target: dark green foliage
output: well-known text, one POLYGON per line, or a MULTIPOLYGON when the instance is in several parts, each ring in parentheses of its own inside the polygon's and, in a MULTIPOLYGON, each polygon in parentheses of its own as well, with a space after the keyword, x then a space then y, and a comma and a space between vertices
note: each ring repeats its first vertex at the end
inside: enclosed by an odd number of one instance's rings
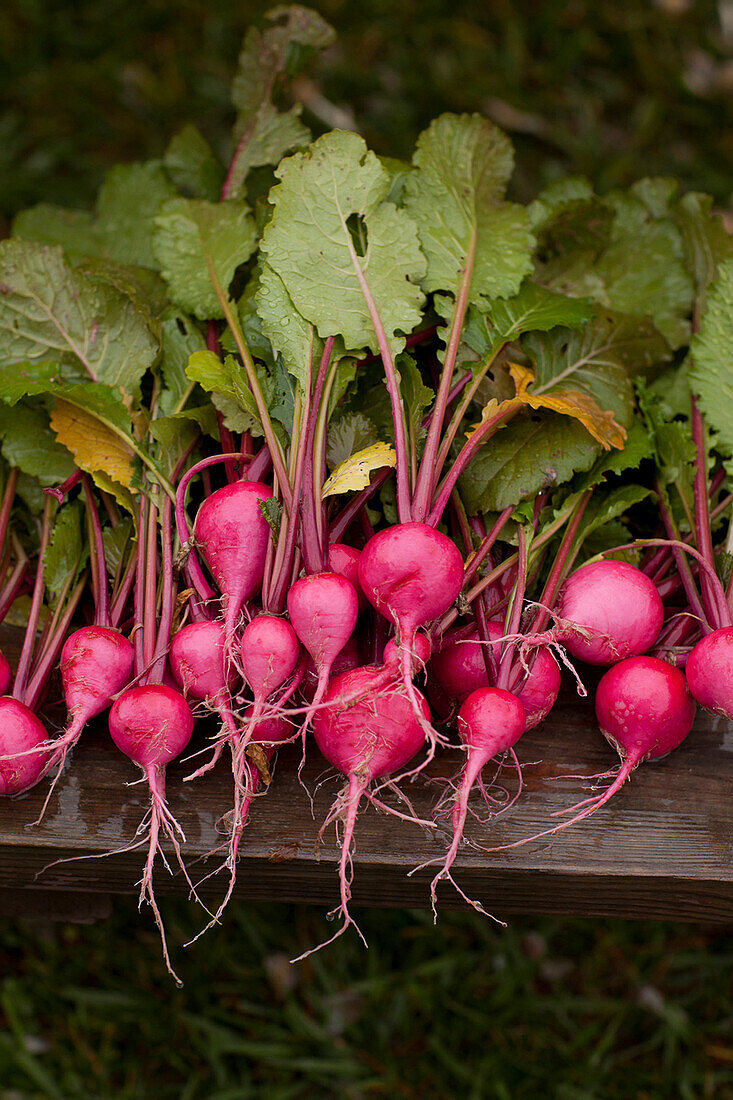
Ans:
MULTIPOLYGON (((518 171, 511 196, 527 202, 545 183, 572 172, 587 175, 602 193, 644 175, 670 174, 724 202, 729 199, 732 152, 724 70, 725 46, 717 5, 710 0, 695 4, 558 3, 477 5, 474 0, 427 0, 418 6, 405 0, 368 0, 360 5, 322 0, 313 6, 336 27, 339 43, 318 62, 315 78, 345 125, 354 116, 376 152, 409 158, 417 133, 442 111, 483 111, 505 129, 516 145, 518 171)), ((77 207, 91 204, 104 171, 116 163, 162 156, 173 133, 193 120, 219 156, 228 153, 233 118, 228 89, 246 27, 272 6, 271 2, 191 0, 184 5, 165 0, 136 5, 114 0, 83 0, 76 4, 6 0, 0 14, 0 217, 42 200, 77 207)), ((335 124, 306 110, 302 119, 317 132, 335 124)))

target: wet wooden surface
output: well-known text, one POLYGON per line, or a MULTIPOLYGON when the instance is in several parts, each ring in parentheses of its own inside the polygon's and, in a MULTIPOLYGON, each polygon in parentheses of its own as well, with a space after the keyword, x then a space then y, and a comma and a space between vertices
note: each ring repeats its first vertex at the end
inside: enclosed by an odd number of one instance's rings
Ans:
MULTIPOLYGON (((721 922, 733 920, 733 725, 700 712, 687 742, 664 761, 643 765, 613 801, 592 817, 556 836, 513 851, 488 854, 467 844, 456 861, 455 875, 462 888, 500 918, 515 912, 660 918, 721 922)), ((58 784, 41 826, 27 827, 38 815, 49 786, 47 779, 20 799, 0 799, 0 912, 31 914, 84 920, 102 916, 109 908, 109 895, 136 892, 144 858, 141 850, 47 866, 55 860, 99 855, 130 842, 146 810, 146 791, 131 763, 114 748, 103 721, 83 737, 58 784)), ((314 812, 296 776, 297 755, 291 747, 281 752, 270 791, 254 803, 242 843, 236 896, 331 905, 336 901, 338 851, 332 827, 317 854, 315 837, 340 784, 312 746, 302 778, 315 795, 314 812)), ((542 728, 528 733, 517 748, 524 767, 524 793, 513 808, 487 825, 470 819, 466 836, 476 844, 488 847, 515 842, 552 825, 551 813, 588 796, 590 783, 567 775, 599 773, 614 765, 614 754, 596 730, 591 704, 568 693, 542 728)), ((449 833, 445 827, 431 831, 365 806, 357 824, 353 903, 418 908, 429 904, 430 868, 408 878, 411 868, 444 852, 449 833)), ((195 882, 218 867, 220 856, 205 857, 223 841, 216 823, 231 805, 231 781, 225 757, 214 772, 188 785, 180 782, 192 765, 172 764, 168 777, 169 805, 187 835, 183 851, 195 882)), ((425 776, 404 787, 419 815, 428 817, 442 787, 431 779, 454 772, 460 760, 458 752, 435 759, 425 776)), ((155 886, 159 894, 187 892, 181 875, 171 876, 158 863, 155 886)), ((453 888, 441 885, 439 903, 448 907, 462 904, 453 888)), ((225 887, 222 873, 209 881, 212 901, 225 887)), ((199 728, 189 749, 193 752, 205 745, 205 729, 199 728)), ((514 792, 516 776, 508 769, 501 780, 514 792)))

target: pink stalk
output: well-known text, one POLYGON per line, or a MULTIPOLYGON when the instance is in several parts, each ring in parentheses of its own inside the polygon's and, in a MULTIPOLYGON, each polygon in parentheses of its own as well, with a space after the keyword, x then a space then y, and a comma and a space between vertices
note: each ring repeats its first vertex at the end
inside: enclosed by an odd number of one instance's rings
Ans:
POLYGON ((521 402, 512 399, 502 403, 495 415, 475 429, 462 448, 451 469, 438 488, 433 506, 425 522, 434 527, 440 522, 453 490, 463 472, 468 466, 481 445, 500 427, 521 409, 521 402))
POLYGON ((473 272, 476 246, 476 235, 474 231, 466 259, 454 308, 443 367, 421 463, 412 504, 412 519, 422 521, 429 512, 434 490, 441 473, 441 467, 437 463, 438 449, 448 403, 448 397, 467 308, 473 272))

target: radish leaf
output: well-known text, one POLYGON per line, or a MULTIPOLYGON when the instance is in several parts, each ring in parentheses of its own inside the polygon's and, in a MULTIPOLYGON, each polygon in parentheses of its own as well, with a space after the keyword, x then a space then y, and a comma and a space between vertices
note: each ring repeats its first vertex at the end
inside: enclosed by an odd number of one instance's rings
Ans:
POLYGON ((733 252, 733 239, 726 229, 721 217, 711 213, 712 199, 708 195, 692 192, 682 197, 676 210, 676 220, 681 236, 686 263, 695 280, 698 298, 702 298, 708 286, 715 278, 719 264, 733 252))
POLYGON ((322 498, 332 495, 338 495, 353 491, 359 491, 369 485, 372 471, 386 467, 395 467, 396 457, 394 449, 386 443, 378 442, 350 456, 338 465, 323 485, 322 498))
POLYGON ((264 263, 261 270, 255 300, 263 332, 269 340, 275 352, 282 356, 286 369, 298 382, 301 388, 305 391, 308 363, 312 361, 315 370, 321 355, 323 346, 310 323, 297 311, 282 280, 269 264, 264 263))
POLYGON ((334 30, 316 11, 294 5, 276 8, 264 15, 269 24, 263 31, 251 26, 246 34, 232 86, 232 101, 238 113, 234 129, 235 152, 225 186, 227 198, 243 195, 245 178, 252 167, 277 163, 290 150, 306 145, 310 139, 310 132, 299 119, 300 109, 298 105, 280 114, 272 103, 274 94, 280 91, 285 81, 298 73, 315 53, 331 44, 336 36, 334 30))
POLYGON ((76 467, 70 453, 59 444, 49 426, 48 412, 44 408, 22 403, 13 409, 0 405, 0 437, 3 456, 10 465, 39 480, 43 486, 56 485, 72 475, 76 467))
POLYGON ((59 509, 56 515, 49 543, 43 557, 43 579, 50 596, 50 606, 54 608, 65 590, 69 591, 80 575, 88 558, 89 550, 85 540, 83 527, 84 513, 83 506, 77 501, 73 501, 59 509))
POLYGON ((329 425, 327 441, 327 459, 329 467, 332 470, 352 455, 378 442, 379 438, 376 426, 368 417, 359 412, 345 412, 339 416, 334 418, 329 425))
POLYGON ((160 367, 164 386, 159 399, 159 407, 162 414, 167 415, 175 411, 189 389, 191 381, 186 372, 190 357, 196 352, 206 350, 206 343, 203 334, 192 319, 179 311, 171 308, 164 317, 161 326, 161 347, 162 353, 160 367))
POLYGON ((52 245, 61 245, 72 258, 89 257, 105 258, 150 268, 157 267, 152 249, 153 219, 160 204, 175 194, 175 190, 158 160, 145 163, 115 166, 107 175, 97 197, 96 212, 70 210, 43 203, 20 213, 13 222, 13 235, 52 245))
POLYGON ((583 471, 592 467, 600 447, 591 441, 586 430, 580 424, 547 412, 539 412, 528 416, 519 416, 492 438, 490 444, 479 451, 459 481, 460 492, 470 516, 480 512, 498 512, 546 489, 564 483, 577 471, 583 471))
POLYGON ((581 328, 593 317, 593 308, 587 299, 571 297, 557 293, 530 281, 526 280, 517 294, 507 299, 495 299, 487 302, 486 311, 492 330, 492 342, 508 342, 529 331, 548 331, 559 326, 570 328, 581 328))
POLYGON ((6 365, 22 360, 34 362, 53 358, 62 364, 64 374, 75 381, 85 377, 119 387, 130 396, 138 395, 140 380, 158 353, 158 345, 146 320, 127 297, 114 288, 100 283, 68 266, 60 248, 14 238, 0 242, 0 334, 2 338, 0 364, 6 365))
POLYGON ((513 151, 509 139, 492 123, 478 115, 442 114, 419 136, 413 161, 417 169, 405 180, 405 206, 417 225, 421 244, 429 263, 422 285, 426 291, 447 291, 457 297, 465 271, 470 270, 469 303, 478 303, 482 296, 502 297, 516 293, 523 279, 532 269, 531 254, 534 241, 529 229, 526 210, 519 205, 501 201, 513 167, 513 151))
POLYGON ((218 201, 225 175, 224 167, 198 129, 189 123, 172 138, 165 152, 163 160, 167 172, 179 191, 187 197, 197 198, 213 201, 218 201))
POLYGON ((261 248, 270 266, 279 274, 298 312, 316 327, 321 337, 342 335, 348 350, 377 349, 377 340, 366 297, 372 298, 393 353, 400 350, 405 340, 398 333, 409 333, 421 319, 422 292, 416 284, 425 272, 425 261, 420 251, 416 229, 408 214, 385 201, 390 177, 359 135, 337 131, 325 134, 304 151, 285 159, 275 172, 283 182, 270 192, 275 211, 262 239, 261 248))
POLYGON ((238 266, 248 260, 255 248, 256 236, 254 221, 246 204, 237 202, 211 203, 196 199, 174 198, 164 203, 155 220, 154 250, 173 303, 201 320, 224 317, 224 313, 209 276, 209 264, 226 291, 238 266))
POLYGON ((690 348, 692 366, 689 372, 690 384, 697 397, 700 408, 709 425, 717 434, 719 444, 729 457, 733 455, 733 256, 720 265, 716 281, 709 289, 705 311, 701 319, 699 332, 693 337, 690 348))

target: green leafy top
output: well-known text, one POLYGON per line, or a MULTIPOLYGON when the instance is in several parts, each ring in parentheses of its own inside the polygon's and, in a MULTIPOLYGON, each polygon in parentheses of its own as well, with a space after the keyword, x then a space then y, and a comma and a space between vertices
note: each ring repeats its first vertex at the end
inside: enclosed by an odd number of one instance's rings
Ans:
POLYGON ((119 387, 127 395, 137 395, 142 377, 158 356, 158 345, 148 321, 129 297, 112 286, 70 267, 64 258, 61 248, 15 238, 0 242, 0 366, 20 362, 58 361, 67 377, 79 379, 85 377, 119 387))
POLYGON ((475 304, 483 297, 504 297, 517 292, 523 279, 531 270, 531 254, 534 241, 529 229, 527 212, 522 206, 501 201, 513 166, 513 150, 508 138, 488 120, 478 116, 444 114, 439 117, 419 136, 413 161, 417 169, 405 179, 405 206, 417 224, 421 243, 428 261, 423 287, 428 291, 447 291, 457 296, 464 271, 470 266, 471 276, 468 301, 475 304))
POLYGON ((420 250, 415 225, 407 214, 386 200, 390 184, 389 175, 359 135, 335 130, 316 140, 307 151, 285 159, 276 171, 282 181, 270 194, 275 210, 261 242, 261 249, 271 268, 278 273, 298 312, 316 327, 320 337, 342 334, 347 349, 353 351, 366 347, 376 351, 378 344, 368 302, 371 297, 393 351, 399 351, 404 342, 402 334, 410 332, 421 318, 422 292, 417 284, 425 271, 425 260, 420 250))
POLYGON ((199 199, 189 199, 178 197, 164 203, 155 220, 154 248, 173 303, 202 320, 224 317, 223 311, 210 278, 210 267, 226 291, 238 266, 248 260, 255 248, 256 236, 254 221, 246 204, 233 201, 214 203, 199 199))
POLYGON ((710 427, 717 433, 719 445, 728 458, 733 456, 733 257, 719 266, 717 279, 708 292, 706 309, 701 319, 699 332, 693 337, 690 349, 693 363, 689 373, 690 384, 697 397, 700 408, 710 427))
POLYGON ((225 197, 234 198, 242 195, 247 174, 251 168, 264 165, 277 164, 286 153, 307 144, 311 133, 300 120, 300 106, 296 104, 289 111, 279 112, 274 102, 286 79, 295 76, 315 53, 331 44, 335 38, 334 29, 316 12, 299 5, 273 8, 264 17, 267 24, 264 31, 252 26, 246 34, 232 86, 232 99, 237 112, 234 134, 236 148, 224 188, 225 197))

